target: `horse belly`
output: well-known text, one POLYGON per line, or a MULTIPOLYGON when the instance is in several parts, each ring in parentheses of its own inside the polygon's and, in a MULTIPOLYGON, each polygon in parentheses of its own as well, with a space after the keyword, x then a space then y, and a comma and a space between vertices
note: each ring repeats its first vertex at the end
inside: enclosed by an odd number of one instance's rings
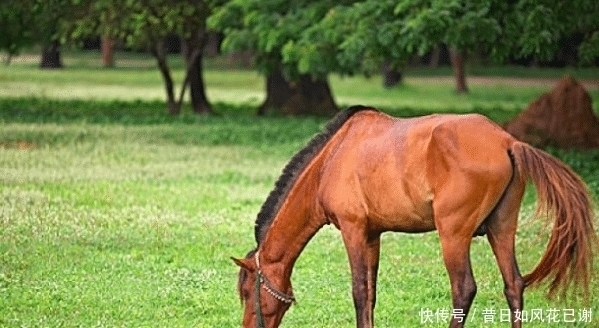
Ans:
POLYGON ((426 232, 435 230, 432 206, 432 200, 425 195, 419 198, 415 198, 407 193, 398 186, 381 185, 361 186, 347 184, 343 187, 335 188, 326 188, 324 192, 321 190, 320 202, 323 206, 330 222, 339 228, 339 219, 345 220, 349 219, 361 221, 365 220, 369 230, 381 232, 390 231, 412 233, 426 232), (339 192, 330 192, 335 189, 339 192))
POLYGON ((380 186, 376 188, 377 192, 382 198, 373 199, 367 195, 368 220, 371 227, 383 231, 391 231, 412 233, 425 232, 435 230, 434 219, 433 221, 432 199, 427 193, 419 190, 406 190, 405 186, 400 186, 405 184, 405 179, 402 183, 397 183, 397 186, 389 188, 385 186, 380 186))

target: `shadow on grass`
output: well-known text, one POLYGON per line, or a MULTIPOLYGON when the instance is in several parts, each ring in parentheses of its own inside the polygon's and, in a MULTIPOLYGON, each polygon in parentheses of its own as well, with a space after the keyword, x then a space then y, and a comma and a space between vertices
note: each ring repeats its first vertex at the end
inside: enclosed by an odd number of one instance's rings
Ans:
MULTIPOLYGON (((96 100, 63 100, 44 98, 26 97, 24 98, 10 98, 0 99, 0 121, 4 123, 61 123, 82 122, 103 124, 118 123, 116 124, 138 125, 168 123, 195 123, 208 118, 192 114, 190 108, 184 106, 183 110, 185 113, 177 116, 167 115, 165 103, 159 100, 147 101, 138 100, 130 101, 112 100, 108 101, 96 100)), ((218 107, 217 111, 224 111, 247 116, 247 106, 225 105, 218 107)))
MULTIPOLYGON (((213 104, 218 115, 204 116, 193 114, 188 107, 184 108, 184 113, 177 116, 167 115, 163 101, 111 101, 59 100, 43 98, 8 98, 0 100, 0 123, 53 124, 86 124, 109 125, 142 126, 146 125, 175 126, 167 129, 155 129, 152 138, 163 140, 176 144, 236 145, 256 147, 267 149, 272 145, 287 144, 294 149, 298 149, 311 137, 320 131, 329 118, 309 116, 299 117, 291 117, 272 115, 261 117, 256 116, 256 108, 252 105, 240 105, 220 103, 213 104)), ((599 177, 596 173, 599 169, 599 150, 583 152, 549 149, 548 151, 565 162, 581 175, 595 194, 599 192, 599 177)), ((0 141, 4 146, 18 147, 26 142, 37 142, 53 140, 51 135, 33 135, 29 132, 8 132, 0 134, 0 141)), ((483 114, 498 122, 502 122, 517 114, 514 110, 496 107, 469 111, 483 114)), ((435 111, 415 108, 381 108, 381 110, 394 116, 409 117, 430 114, 435 111)), ((93 133, 89 133, 89 138, 98 137, 93 133)), ((454 112, 465 113, 462 109, 454 112)), ((443 112, 453 112, 450 108, 443 112)))
MULTIPOLYGON (((256 115, 257 108, 253 105, 243 104, 215 103, 214 108, 217 115, 207 116, 193 114, 188 104, 184 104, 182 114, 175 116, 167 114, 165 103, 159 100, 136 100, 132 101, 114 100, 84 100, 76 99, 64 100, 39 97, 23 97, 19 98, 0 98, 0 123, 61 123, 84 122, 88 123, 137 125, 171 123, 207 123, 224 119, 235 119, 256 121, 263 119, 311 119, 325 122, 330 117, 312 117, 306 116, 298 118, 271 114, 261 118, 256 115)), ((487 116, 496 122, 503 122, 517 114, 517 111, 512 108, 503 108, 499 107, 487 108, 480 107, 469 110, 448 108, 442 112, 449 113, 479 113, 487 116)), ((438 110, 403 106, 398 108, 378 107, 382 111, 400 117, 412 117, 437 113, 438 110)), ((342 104, 340 108, 345 108, 356 104, 342 104)))

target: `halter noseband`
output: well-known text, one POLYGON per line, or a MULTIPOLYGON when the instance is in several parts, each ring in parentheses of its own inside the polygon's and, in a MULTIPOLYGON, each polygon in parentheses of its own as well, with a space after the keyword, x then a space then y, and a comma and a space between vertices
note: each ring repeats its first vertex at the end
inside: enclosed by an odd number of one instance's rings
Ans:
POLYGON ((295 297, 291 295, 285 293, 276 288, 267 278, 262 272, 260 268, 259 255, 259 251, 256 252, 254 256, 256 264, 257 271, 255 283, 255 303, 256 323, 258 328, 265 328, 264 322, 264 318, 262 312, 260 301, 260 287, 264 288, 268 293, 276 299, 286 304, 295 303, 295 297))

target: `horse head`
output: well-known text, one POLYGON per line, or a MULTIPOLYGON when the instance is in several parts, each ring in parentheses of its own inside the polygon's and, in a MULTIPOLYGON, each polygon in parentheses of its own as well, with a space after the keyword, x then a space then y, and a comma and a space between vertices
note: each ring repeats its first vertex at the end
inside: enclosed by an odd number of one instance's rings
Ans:
POLYGON ((241 301, 244 307, 244 312, 242 324, 243 327, 256 327, 260 328, 273 327, 278 327, 285 313, 296 300, 291 293, 291 285, 286 286, 285 292, 274 286, 260 266, 257 250, 252 250, 242 259, 231 258, 240 268, 238 280, 238 290, 241 301))

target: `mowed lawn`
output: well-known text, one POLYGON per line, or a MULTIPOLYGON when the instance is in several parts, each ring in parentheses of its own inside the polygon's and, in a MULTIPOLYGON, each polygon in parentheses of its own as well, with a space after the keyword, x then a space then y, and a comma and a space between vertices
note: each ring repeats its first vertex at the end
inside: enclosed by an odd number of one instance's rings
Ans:
MULTIPOLYGON (((482 112, 496 120, 503 121, 512 117, 543 93, 549 91, 563 75, 569 74, 582 81, 593 98, 595 111, 599 111, 599 68, 573 69, 534 69, 519 67, 471 67, 467 68, 470 94, 465 96, 456 94, 450 67, 442 67, 437 69, 413 68, 405 70, 403 86, 390 89, 382 88, 380 75, 367 78, 360 76, 349 77, 331 76, 330 81, 335 99, 341 107, 358 104, 380 107, 391 111, 402 110, 396 113, 402 116, 441 112, 482 112)), ((110 69, 100 68, 99 54, 90 52, 64 54, 65 70, 37 70, 38 56, 23 56, 15 58, 10 66, 0 65, 0 97, 38 97, 63 100, 82 99, 134 101, 140 99, 149 101, 166 99, 160 75, 151 57, 128 53, 116 53, 116 68, 110 69)), ((231 69, 232 64, 225 59, 217 58, 207 60, 204 76, 209 100, 216 103, 241 104, 256 106, 264 99, 264 78, 257 71, 244 69, 231 69)), ((179 56, 173 55, 170 59, 176 87, 180 87, 183 77, 182 63, 179 56)))
MULTIPOLYGON (((236 289, 238 270, 229 257, 240 257, 255 246, 253 235, 254 218, 287 160, 326 124, 326 118, 253 117, 253 107, 262 99, 262 79, 253 71, 208 69, 207 75, 208 91, 221 117, 194 117, 189 113, 177 118, 166 117, 160 100, 164 96, 157 71, 147 68, 124 68, 105 70, 81 65, 62 71, 39 72, 33 65, 18 64, 0 68, 0 214, 0 327, 239 327, 242 311, 236 289)), ((413 235, 388 233, 383 236, 376 319, 378 327, 444 327, 451 302, 448 279, 440 255, 436 233, 413 235)), ((509 118, 550 87, 513 85, 506 83, 473 85, 471 95, 454 95, 451 83, 415 76, 405 86, 388 91, 380 87, 380 79, 331 78, 339 104, 374 104, 393 114, 410 116, 436 112, 481 112, 500 122, 509 118)), ((338 231, 327 226, 316 235, 297 262, 292 278, 298 302, 282 320, 285 327, 355 327, 348 261, 338 231)), ((479 289, 469 320, 472 327, 507 327, 502 314, 506 308, 501 277, 486 238, 475 238, 472 247, 472 262, 479 289)), ((549 322, 551 313, 557 313, 560 321, 575 319, 567 326, 594 327, 599 321, 599 281, 593 280, 590 305, 577 301, 562 303, 544 298, 545 288, 526 290, 526 308, 542 316, 527 327, 562 327, 565 323, 549 322)), ((541 222, 531 221, 535 196, 529 189, 523 205, 517 243, 518 257, 522 271, 527 273, 541 257, 548 235, 541 222)), ((578 153, 552 150, 581 174, 595 195, 599 194, 599 152, 578 153)), ((597 110, 598 90, 590 88, 597 110)))

